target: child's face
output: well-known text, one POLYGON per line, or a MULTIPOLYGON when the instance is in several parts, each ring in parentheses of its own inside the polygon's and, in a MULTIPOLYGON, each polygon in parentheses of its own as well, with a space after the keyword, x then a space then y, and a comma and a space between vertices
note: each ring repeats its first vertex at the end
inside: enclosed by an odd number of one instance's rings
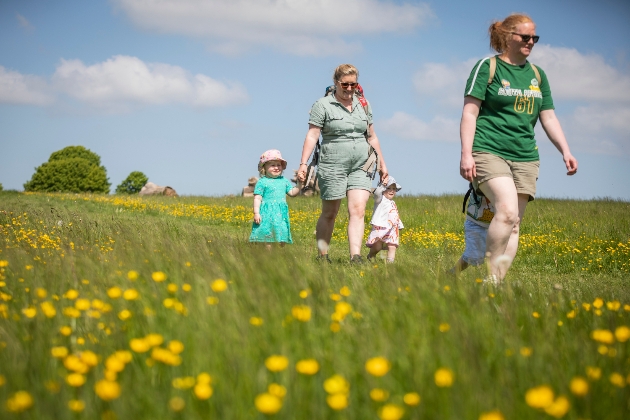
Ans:
POLYGON ((383 194, 386 198, 391 199, 397 194, 396 185, 392 185, 388 187, 387 187, 384 192, 383 194))
POLYGON ((273 178, 277 177, 281 175, 283 170, 282 166, 282 162, 278 160, 273 160, 265 163, 264 167, 266 176, 272 177, 273 178))

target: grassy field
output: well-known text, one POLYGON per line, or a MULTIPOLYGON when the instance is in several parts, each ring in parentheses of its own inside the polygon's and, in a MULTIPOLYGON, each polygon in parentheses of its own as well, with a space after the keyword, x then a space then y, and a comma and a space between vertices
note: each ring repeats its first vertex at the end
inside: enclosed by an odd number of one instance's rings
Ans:
POLYGON ((289 199, 295 245, 269 250, 247 243, 251 225, 251 199, 187 197, 177 199, 87 195, 28 194, 0 192, 0 417, 4 419, 373 419, 630 419, 630 203, 615 201, 574 201, 539 199, 529 205, 522 227, 521 248, 504 285, 496 288, 481 281, 486 271, 472 267, 455 280, 444 274, 463 252, 463 219, 460 196, 403 196, 396 199, 405 228, 395 264, 348 265, 345 213, 341 210, 331 247, 332 265, 317 263, 313 233, 320 203, 317 198, 289 199))

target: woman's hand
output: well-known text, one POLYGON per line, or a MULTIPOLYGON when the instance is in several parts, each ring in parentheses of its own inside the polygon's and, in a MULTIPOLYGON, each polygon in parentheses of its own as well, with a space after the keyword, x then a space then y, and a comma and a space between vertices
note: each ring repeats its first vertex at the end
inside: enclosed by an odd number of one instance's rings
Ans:
POLYGON ((307 165, 305 164, 300 164, 299 170, 298 170, 297 174, 297 178, 300 182, 304 183, 306 181, 307 165))
POLYGON ((566 153, 563 157, 567 170, 567 175, 571 176, 575 174, 577 171, 578 167, 578 163, 576 158, 571 155, 571 153, 566 153))
POLYGON ((389 176, 386 166, 385 167, 384 163, 381 163, 379 170, 380 178, 380 183, 383 185, 387 185, 388 180, 389 176))
POLYGON ((473 157, 471 153, 462 153, 460 164, 460 175, 471 183, 476 176, 476 165, 473 157))

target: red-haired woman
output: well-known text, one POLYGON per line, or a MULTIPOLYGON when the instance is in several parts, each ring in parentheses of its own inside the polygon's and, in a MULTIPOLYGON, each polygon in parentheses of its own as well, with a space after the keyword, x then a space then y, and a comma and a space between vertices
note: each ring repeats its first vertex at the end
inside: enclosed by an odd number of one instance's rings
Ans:
POLYGON ((467 82, 460 129, 461 143, 460 175, 471 182, 476 190, 481 192, 495 205, 496 213, 488 229, 486 249, 490 259, 491 274, 489 280, 501 282, 518 250, 519 226, 528 201, 534 200, 539 169, 539 157, 534 134, 534 126, 539 119, 547 135, 562 156, 569 175, 576 174, 578 162, 571 153, 560 124, 555 114, 550 87, 544 71, 530 64, 527 59, 539 38, 536 34, 536 26, 530 17, 522 14, 512 14, 502 21, 493 23, 489 29, 491 47, 498 53, 493 60, 486 58, 478 62, 474 67, 467 82), (491 71, 489 62, 497 60, 492 82, 488 84, 491 71))

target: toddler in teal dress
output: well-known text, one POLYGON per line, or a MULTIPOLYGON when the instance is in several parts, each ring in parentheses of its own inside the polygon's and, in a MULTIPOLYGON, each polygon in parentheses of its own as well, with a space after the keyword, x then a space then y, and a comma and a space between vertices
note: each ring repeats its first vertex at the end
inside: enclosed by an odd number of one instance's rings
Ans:
POLYGON ((280 151, 271 149, 261 155, 258 167, 261 177, 254 188, 254 203, 253 207, 254 221, 249 241, 257 243, 265 243, 269 248, 274 241, 282 246, 286 243, 292 244, 288 206, 286 200, 286 195, 295 196, 299 193, 299 189, 293 185, 290 181, 281 175, 286 168, 287 163, 282 157, 280 151))

